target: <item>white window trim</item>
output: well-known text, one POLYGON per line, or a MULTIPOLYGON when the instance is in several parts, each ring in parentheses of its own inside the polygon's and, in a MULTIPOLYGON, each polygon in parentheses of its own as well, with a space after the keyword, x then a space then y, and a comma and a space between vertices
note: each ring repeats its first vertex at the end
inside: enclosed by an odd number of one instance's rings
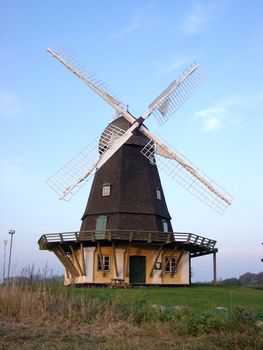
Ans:
POLYGON ((161 199, 162 195, 161 197, 161 192, 159 188, 156 188, 156 197, 158 200, 162 200, 161 199))
POLYGON ((175 265, 176 267, 177 259, 176 257, 172 257, 171 260, 169 256, 166 256, 165 259, 165 272, 168 273, 172 273, 172 270, 173 272, 175 265), (170 259, 168 265, 167 263, 168 259, 170 259))
POLYGON ((108 196, 110 196, 111 192, 111 185, 107 184, 106 184, 102 186, 102 195, 103 197, 108 196))
MULTIPOLYGON (((111 262, 110 255, 102 255, 102 259, 105 273, 106 272, 110 272, 111 270, 111 262), (107 260, 108 258, 108 268, 105 268, 105 260, 107 260)), ((100 269, 99 266, 99 262, 101 257, 98 253, 97 258, 97 271, 99 272, 103 272, 102 265, 100 269)))

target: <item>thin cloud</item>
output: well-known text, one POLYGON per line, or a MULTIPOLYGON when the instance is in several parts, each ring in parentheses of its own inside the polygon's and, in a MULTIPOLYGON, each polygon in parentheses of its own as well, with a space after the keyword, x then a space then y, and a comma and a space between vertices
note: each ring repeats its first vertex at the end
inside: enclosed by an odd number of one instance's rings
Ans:
POLYGON ((201 125, 202 132, 208 133, 215 132, 219 130, 231 127, 235 127, 237 129, 243 128, 243 123, 242 112, 240 112, 240 108, 242 105, 243 109, 249 106, 251 102, 249 97, 245 98, 240 96, 232 96, 220 102, 213 106, 195 113, 195 119, 200 121, 201 125))
POLYGON ((167 72, 171 72, 179 69, 180 68, 184 67, 186 65, 187 61, 188 61, 186 57, 181 57, 176 59, 172 62, 166 66, 166 70, 167 72))
POLYGON ((188 60, 188 58, 184 56, 180 57, 178 57, 173 60, 169 62, 164 63, 166 62, 153 61, 152 63, 154 67, 155 67, 159 74, 164 74, 179 70, 178 71, 178 74, 179 76, 182 70, 182 69, 186 67, 188 60))
POLYGON ((249 96, 231 96, 223 101, 214 105, 214 106, 199 111, 194 114, 194 119, 200 121, 202 132, 209 133, 217 131, 221 129, 230 128, 240 129, 243 128, 243 122, 248 109, 250 114, 253 109, 258 110, 258 106, 262 106, 263 102, 263 95, 262 91, 257 93, 249 96))
POLYGON ((123 38, 137 32, 141 30, 147 31, 151 31, 156 27, 160 26, 160 19, 153 11, 151 3, 147 3, 140 8, 135 11, 130 17, 125 20, 126 24, 110 34, 105 44, 109 44, 113 41, 123 38))
POLYGON ((121 28, 117 31, 112 33, 109 38, 108 41, 108 43, 132 33, 135 32, 141 28, 142 24, 142 15, 138 12, 133 15, 133 16, 130 20, 130 22, 125 26, 121 28))
POLYGON ((215 117, 213 117, 208 119, 207 118, 204 131, 207 132, 211 132, 222 128, 222 124, 220 119, 215 117))
POLYGON ((209 4, 200 2, 200 1, 193 2, 193 6, 190 11, 185 17, 183 22, 181 28, 184 33, 188 35, 194 35, 198 34, 204 30, 210 22, 211 23, 215 18, 215 17, 221 14, 223 9, 223 4, 220 9, 219 4, 213 3, 209 4))
POLYGON ((193 35, 198 33, 202 31, 207 23, 209 22, 210 18, 210 17, 206 12, 206 10, 202 7, 200 3, 195 3, 193 8, 189 14, 186 17, 183 23, 182 27, 185 33, 188 34, 193 35))
POLYGON ((216 131, 217 130, 222 129, 224 126, 224 117, 227 113, 226 109, 223 107, 216 106, 214 107, 208 108, 197 112, 195 113, 195 117, 202 122, 202 130, 207 133, 216 131))

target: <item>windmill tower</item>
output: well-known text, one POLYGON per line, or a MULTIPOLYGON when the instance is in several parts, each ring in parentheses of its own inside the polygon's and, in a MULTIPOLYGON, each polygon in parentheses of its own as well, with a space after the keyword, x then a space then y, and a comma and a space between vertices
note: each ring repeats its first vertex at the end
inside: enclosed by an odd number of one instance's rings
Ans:
MULTIPOLYGON (((165 225, 165 231, 172 232, 171 219, 166 204, 157 167, 140 153, 149 141, 149 139, 137 131, 115 153, 95 174, 87 206, 82 219, 81 231, 109 229, 110 230, 124 230, 163 231, 165 225)), ((124 117, 119 117, 112 122, 106 129, 113 127, 120 127, 124 130, 128 130, 131 125, 124 117)))
POLYGON ((149 106, 148 110, 140 118, 135 118, 128 110, 93 73, 89 72, 65 51, 48 49, 46 50, 116 110, 116 119, 105 128, 101 135, 90 144, 72 160, 46 181, 59 195, 60 199, 68 199, 76 193, 93 173, 95 174, 87 205, 83 215, 80 231, 49 234, 42 235, 39 241, 40 249, 47 249, 54 252, 65 267, 65 284, 94 284, 125 283, 155 285, 190 285, 190 264, 192 258, 208 254, 216 255, 215 241, 192 233, 179 233, 173 232, 170 215, 168 211, 159 175, 158 168, 164 171, 211 208, 222 214, 231 203, 232 197, 204 175, 192 164, 181 155, 169 147, 146 128, 144 124, 148 117, 154 115, 162 126, 195 91, 204 79, 200 66, 196 63, 192 65, 176 80, 171 83, 149 106))

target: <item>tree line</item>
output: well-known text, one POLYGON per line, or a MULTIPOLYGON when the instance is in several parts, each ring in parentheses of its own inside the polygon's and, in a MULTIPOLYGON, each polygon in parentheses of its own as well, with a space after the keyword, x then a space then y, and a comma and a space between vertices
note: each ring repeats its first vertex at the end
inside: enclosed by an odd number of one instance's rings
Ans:
POLYGON ((258 274, 248 272, 243 274, 238 278, 229 278, 222 280, 219 281, 219 283, 223 285, 242 286, 246 287, 263 288, 263 272, 258 273, 258 274))

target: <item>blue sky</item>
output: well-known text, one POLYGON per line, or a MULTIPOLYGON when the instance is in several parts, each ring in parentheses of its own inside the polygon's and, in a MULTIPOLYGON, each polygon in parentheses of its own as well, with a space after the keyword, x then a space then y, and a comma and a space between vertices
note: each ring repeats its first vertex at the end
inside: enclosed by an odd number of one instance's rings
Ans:
MULTIPOLYGON (((62 273, 62 266, 51 253, 38 250, 37 240, 42 233, 78 230, 89 192, 90 182, 69 202, 61 202, 45 183, 46 179, 98 135, 114 116, 114 111, 47 53, 45 49, 64 42, 118 94, 136 116, 142 114, 152 100, 194 60, 200 63, 208 75, 208 79, 198 92, 161 128, 150 118, 146 125, 184 155, 235 197, 233 204, 223 216, 216 214, 171 180, 165 174, 161 174, 164 191, 175 231, 192 232, 217 240, 218 253, 218 276, 224 278, 239 275, 248 271, 255 272, 263 271, 260 259, 263 255, 262 183, 263 173, 263 124, 262 120, 263 102, 263 44, 262 1, 160 1, 7 1, 1 0, 0 39, 1 44, 0 67, 0 184, 1 198, 0 243, 1 250, 0 273, 3 265, 3 239, 8 239, 8 229, 15 229, 12 271, 17 274, 27 265, 35 264, 37 270, 47 262, 50 269, 62 273)), ((212 278, 212 258, 208 256, 193 260, 194 280, 208 280, 212 278)))

